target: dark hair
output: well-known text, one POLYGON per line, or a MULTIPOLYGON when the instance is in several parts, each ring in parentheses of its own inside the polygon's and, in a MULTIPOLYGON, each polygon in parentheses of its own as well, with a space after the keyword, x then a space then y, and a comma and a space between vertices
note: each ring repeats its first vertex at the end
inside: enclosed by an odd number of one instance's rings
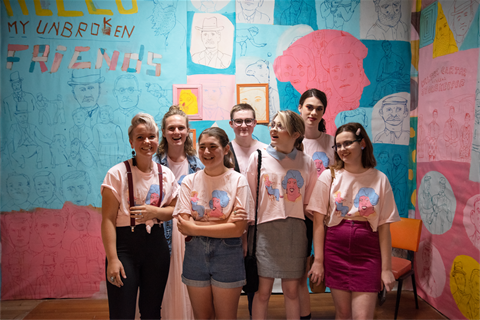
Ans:
POLYGON ((256 115, 255 110, 250 104, 246 103, 240 103, 242 104, 238 104, 233 107, 232 108, 230 112, 230 120, 233 120, 234 113, 245 110, 251 111, 253 114, 253 118, 256 119, 256 115))
MULTIPOLYGON (((178 115, 184 118, 186 123, 186 128, 188 132, 190 129, 188 117, 183 110, 182 111, 178 105, 172 105, 164 116, 162 120, 161 128, 162 132, 162 138, 159 144, 157 151, 157 155, 160 157, 168 152, 168 143, 166 139, 163 134, 163 132, 166 128, 166 119, 174 115, 178 115)), ((193 146, 193 142, 188 133, 184 145, 184 151, 187 156, 196 156, 196 151, 193 146)))
MULTIPOLYGON (((200 134, 198 139, 199 143, 202 138, 203 135, 207 135, 216 138, 220 143, 222 147, 222 148, 226 148, 229 144, 229 139, 225 131, 222 129, 218 127, 211 127, 202 131, 202 133, 200 134)), ((224 166, 230 169, 235 167, 235 162, 232 151, 230 148, 229 151, 225 154, 223 164, 224 162, 224 166)))
MULTIPOLYGON (((325 114, 327 107, 327 98, 325 93, 315 88, 311 88, 304 92, 301 96, 299 102, 299 108, 302 108, 304 103, 306 99, 313 97, 318 99, 319 100, 320 100, 324 107, 324 114, 325 114)), ((326 123, 325 119, 322 118, 320 122, 319 121, 318 130, 321 132, 326 133, 326 123)))
MULTIPOLYGON (((369 137, 364 128, 360 123, 353 123, 348 123, 341 126, 336 130, 335 136, 334 145, 336 145, 336 138, 340 133, 345 132, 350 132, 354 134, 357 139, 363 139, 365 143, 365 147, 362 151, 362 164, 364 168, 373 168, 377 165, 373 152, 373 146, 369 137), (360 130, 359 134, 356 133, 360 130)), ((339 157, 337 152, 335 152, 335 162, 332 167, 338 170, 344 168, 344 163, 339 157)))

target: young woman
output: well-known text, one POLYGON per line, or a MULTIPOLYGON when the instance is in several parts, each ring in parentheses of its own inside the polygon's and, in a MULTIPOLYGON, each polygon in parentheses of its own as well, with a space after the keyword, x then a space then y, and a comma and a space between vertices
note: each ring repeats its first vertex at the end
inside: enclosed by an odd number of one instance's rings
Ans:
MULTIPOLYGON (((171 106, 169 110, 164 116, 162 120, 162 139, 153 160, 167 167, 172 170, 179 185, 181 185, 183 178, 189 174, 202 170, 204 166, 196 156, 196 151, 193 146, 193 142, 189 135, 190 128, 187 115, 177 106, 171 106)), ((181 280, 181 276, 185 246, 184 236, 178 231, 177 224, 177 219, 172 220, 164 223, 165 235, 171 249, 170 271, 165 291, 165 296, 163 302, 162 317, 166 319, 193 319, 193 312, 186 287, 181 280)))
POLYGON ((265 319, 267 315, 268 303, 275 278, 282 278, 282 289, 284 294, 287 319, 300 319, 300 305, 298 293, 299 281, 304 274, 306 269, 307 243, 304 211, 304 207, 308 202, 315 183, 316 175, 315 165, 312 159, 302 152, 302 142, 305 132, 305 126, 301 116, 291 111, 279 111, 270 124, 270 130, 271 142, 266 151, 262 151, 262 165, 259 178, 257 175, 258 154, 254 153, 249 160, 248 171, 248 181, 253 194, 256 194, 257 184, 257 178, 260 182, 258 213, 257 242, 256 248, 259 277, 259 288, 254 297, 252 319, 265 319))
POLYGON ((182 183, 178 203, 173 214, 178 220, 178 228, 181 233, 187 236, 186 240, 182 279, 187 286, 195 318, 200 319, 236 319, 239 299, 242 287, 245 283, 245 271, 241 237, 246 228, 247 222, 246 212, 251 213, 253 209, 253 202, 246 178, 238 172, 229 169, 234 168, 228 137, 221 128, 212 127, 205 130, 199 135, 199 157, 205 166, 205 169, 185 177, 182 183), (242 218, 234 218, 238 214, 242 218))
MULTIPOLYGON (((314 160, 316 169, 317 177, 330 165, 333 164, 334 156, 334 152, 333 148, 334 140, 332 136, 326 134, 326 124, 323 116, 327 107, 327 98, 325 93, 315 88, 307 90, 303 93, 299 101, 298 110, 305 123, 305 138, 303 141, 304 149, 304 153, 310 156, 314 160)), ((300 281, 299 295, 300 297, 301 319, 311 319, 310 304, 310 297, 307 282, 307 274, 309 270, 307 270, 300 281)), ((313 236, 313 215, 307 212, 305 222, 307 229, 307 237, 308 241, 307 252, 307 269, 311 265, 310 261, 312 248, 313 236)))
POLYGON ((377 295, 383 284, 389 292, 396 281, 391 270, 391 246, 390 223, 400 220, 391 186, 383 173, 375 169, 376 161, 373 154, 373 146, 363 126, 358 123, 348 123, 338 128, 335 135, 335 177, 332 182, 331 170, 326 170, 320 175, 307 208, 314 216, 314 238, 315 260, 310 271, 311 281, 318 283, 325 277, 325 285, 331 289, 336 310, 336 319, 373 319, 377 295), (324 220, 326 220, 327 229, 325 235, 324 220))
POLYGON ((144 113, 139 113, 132 119, 128 134, 134 157, 128 161, 129 171, 125 163, 119 163, 109 170, 101 186, 102 200, 102 236, 107 258, 106 263, 107 292, 111 319, 134 319, 138 292, 140 289, 139 308, 141 317, 147 319, 160 319, 160 311, 169 269, 170 260, 168 247, 161 222, 171 220, 179 187, 172 172, 167 168, 162 166, 162 175, 159 174, 159 167, 152 159, 158 147, 158 128, 152 116, 144 113), (130 202, 128 176, 127 172, 131 172, 134 198, 134 203, 130 202))

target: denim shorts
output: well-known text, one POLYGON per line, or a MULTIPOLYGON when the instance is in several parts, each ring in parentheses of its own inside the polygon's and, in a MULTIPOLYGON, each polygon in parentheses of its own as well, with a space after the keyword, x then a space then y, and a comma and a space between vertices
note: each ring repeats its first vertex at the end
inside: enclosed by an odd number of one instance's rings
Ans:
POLYGON ((188 286, 199 287, 203 287, 214 286, 227 289, 241 287, 246 284, 246 279, 241 238, 214 238, 199 236, 186 241, 183 267, 182 282, 188 286))

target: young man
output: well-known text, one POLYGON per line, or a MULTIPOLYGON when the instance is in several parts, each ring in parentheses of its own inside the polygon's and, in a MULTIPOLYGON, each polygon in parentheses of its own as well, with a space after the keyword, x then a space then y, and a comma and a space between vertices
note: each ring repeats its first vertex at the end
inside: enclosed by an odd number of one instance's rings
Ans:
MULTIPOLYGON (((235 105, 231 110, 230 115, 230 121, 229 123, 235 134, 235 138, 229 145, 235 157, 235 170, 246 176, 246 173, 249 157, 253 153, 258 149, 266 149, 267 145, 266 144, 252 138, 252 134, 257 123, 256 118, 255 111, 251 105, 244 103, 235 105)), ((248 293, 248 306, 251 317, 254 293, 248 293)), ((244 243, 246 243, 246 237, 244 237, 244 243)))

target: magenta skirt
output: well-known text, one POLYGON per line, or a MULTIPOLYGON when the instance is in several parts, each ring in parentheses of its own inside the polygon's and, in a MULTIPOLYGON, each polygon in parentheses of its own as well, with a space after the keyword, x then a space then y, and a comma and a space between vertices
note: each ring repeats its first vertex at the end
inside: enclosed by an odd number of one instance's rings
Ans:
POLYGON ((327 228, 325 242, 324 264, 325 272, 325 283, 327 287, 342 290, 356 292, 379 292, 381 285, 381 256, 378 233, 371 230, 370 224, 366 221, 343 220, 339 225, 327 228))

